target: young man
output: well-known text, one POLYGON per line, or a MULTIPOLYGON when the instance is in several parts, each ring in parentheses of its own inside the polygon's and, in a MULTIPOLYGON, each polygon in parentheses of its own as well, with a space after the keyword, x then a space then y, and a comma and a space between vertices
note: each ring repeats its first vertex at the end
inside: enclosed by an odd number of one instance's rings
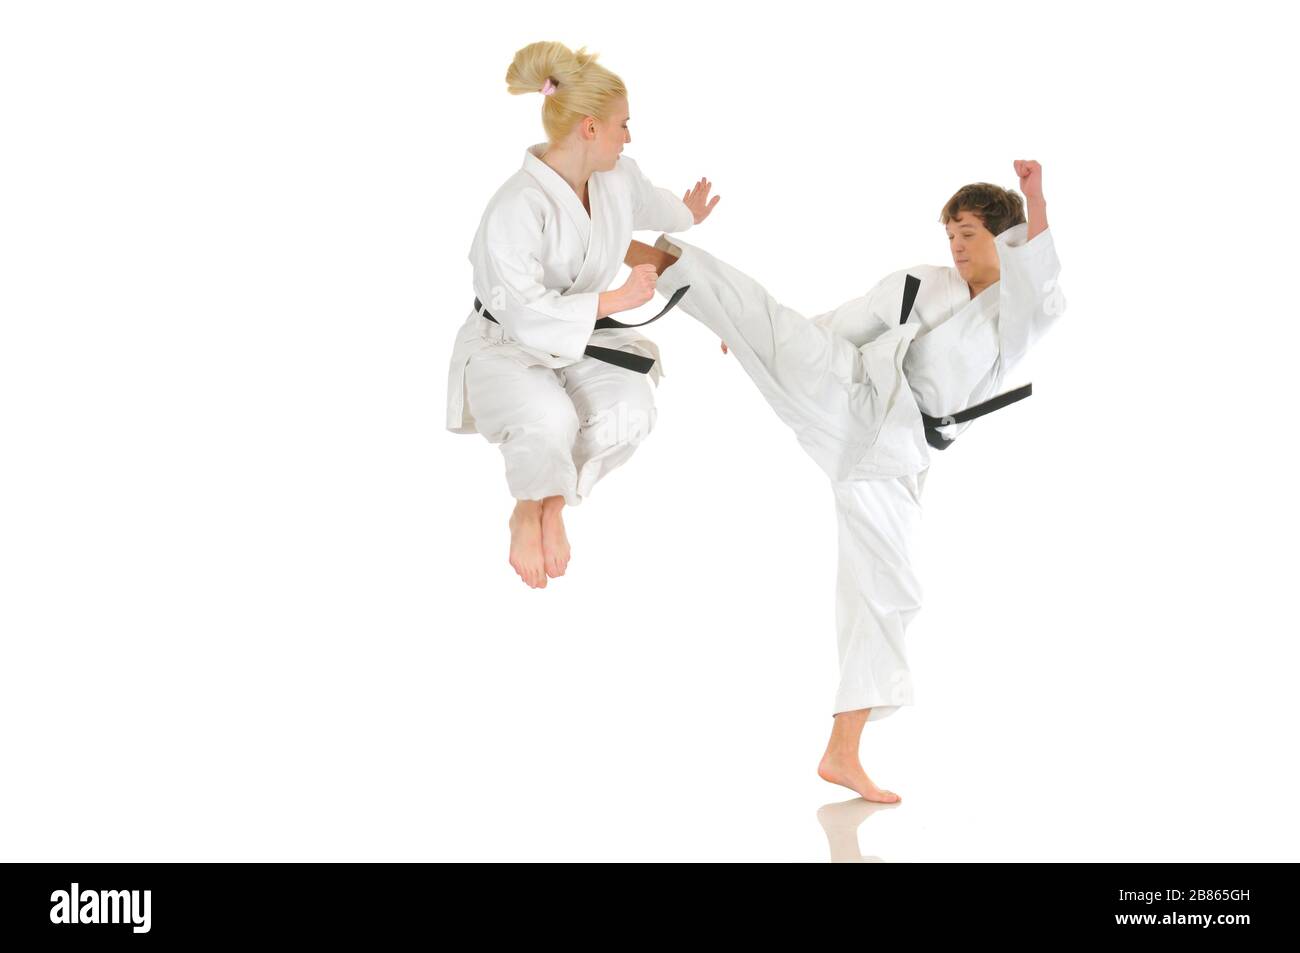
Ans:
POLYGON ((873 801, 899 802, 899 795, 874 785, 859 763, 858 748, 864 722, 884 718, 913 701, 904 643, 905 630, 920 608, 921 592, 911 556, 920 524, 920 499, 931 447, 943 448, 972 421, 944 419, 998 395, 1004 377, 1064 310, 1056 280, 1060 268, 1047 222, 1038 162, 1017 159, 1014 165, 1029 214, 1017 194, 984 182, 963 187, 944 205, 940 218, 947 232, 953 267, 917 266, 885 276, 869 293, 811 320, 775 301, 758 282, 700 249, 663 235, 654 248, 633 241, 625 263, 656 265, 658 290, 667 295, 689 285, 679 306, 719 335, 777 413, 830 478, 837 503, 839 559, 836 612, 841 678, 834 704, 834 728, 818 774, 873 801))

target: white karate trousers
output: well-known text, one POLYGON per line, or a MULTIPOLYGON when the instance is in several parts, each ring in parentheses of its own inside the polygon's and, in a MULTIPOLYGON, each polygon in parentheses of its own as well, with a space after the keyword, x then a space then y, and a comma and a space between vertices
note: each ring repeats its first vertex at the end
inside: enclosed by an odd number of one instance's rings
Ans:
POLYGON ((840 677, 832 713, 869 708, 868 721, 878 720, 913 702, 910 672, 906 659, 904 634, 921 607, 922 590, 914 568, 921 525, 921 495, 927 470, 900 477, 833 482, 838 528, 838 569, 836 587, 836 616, 840 677))
MULTIPOLYGON (((466 398, 478 431, 499 447, 504 457, 508 490, 515 499, 534 500, 563 495, 568 506, 576 506, 588 497, 599 480, 627 461, 655 425, 656 413, 650 376, 588 357, 560 369, 525 364, 510 354, 488 348, 472 354, 466 369, 466 398)), ((644 353, 633 345, 622 349, 644 353)))
POLYGON ((928 465, 928 454, 912 446, 924 433, 908 422, 920 420, 900 365, 917 324, 889 330, 887 338, 860 348, 774 300, 758 282, 705 252, 674 237, 669 240, 682 251, 680 259, 660 276, 656 287, 664 296, 690 284, 678 307, 718 334, 780 418, 793 429, 804 447, 831 477, 837 515, 839 552, 836 607, 840 679, 832 713, 869 708, 868 721, 880 720, 913 701, 904 643, 906 629, 921 607, 921 591, 914 567, 921 516, 920 498, 928 465), (873 440, 893 442, 876 453, 878 477, 843 479, 873 440))

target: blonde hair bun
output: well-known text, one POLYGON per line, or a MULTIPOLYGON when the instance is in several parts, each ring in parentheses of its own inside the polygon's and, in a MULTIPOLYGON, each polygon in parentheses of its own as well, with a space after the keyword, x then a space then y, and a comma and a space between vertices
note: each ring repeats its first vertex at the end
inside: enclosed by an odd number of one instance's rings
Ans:
POLYGON ((606 119, 613 100, 626 97, 626 88, 618 76, 596 62, 598 53, 587 53, 585 46, 574 52, 561 42, 539 41, 528 45, 517 51, 506 73, 506 83, 509 94, 516 95, 541 92, 549 78, 553 82, 556 90, 543 98, 543 124, 551 143, 564 139, 582 117, 590 115, 606 119))

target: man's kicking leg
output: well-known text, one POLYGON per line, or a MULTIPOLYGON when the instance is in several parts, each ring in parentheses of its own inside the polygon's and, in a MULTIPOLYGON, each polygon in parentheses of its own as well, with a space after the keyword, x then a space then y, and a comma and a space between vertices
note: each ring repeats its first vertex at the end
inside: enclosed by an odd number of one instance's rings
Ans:
POLYGON ((834 481, 865 475, 892 475, 914 471, 926 458, 919 415, 902 369, 903 357, 920 324, 914 323, 887 330, 862 348, 775 300, 759 282, 696 246, 663 236, 654 248, 634 240, 624 261, 630 265, 653 264, 659 274, 657 289, 667 297, 689 285, 678 307, 719 335, 781 420, 794 430, 802 446, 834 481))
POLYGON ((654 248, 633 240, 624 261, 630 265, 653 263, 659 275, 657 289, 667 297, 683 285, 691 285, 678 306, 724 339, 782 420, 798 432, 827 425, 838 406, 844 405, 844 382, 861 378, 860 355, 850 342, 812 324, 801 314, 777 302, 758 282, 694 246, 674 244, 663 236, 654 248))

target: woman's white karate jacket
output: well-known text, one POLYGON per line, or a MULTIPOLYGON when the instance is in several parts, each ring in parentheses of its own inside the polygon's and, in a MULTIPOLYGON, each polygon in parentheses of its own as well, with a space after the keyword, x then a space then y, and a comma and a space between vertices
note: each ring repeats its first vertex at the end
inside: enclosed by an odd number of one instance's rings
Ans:
POLYGON ((455 433, 476 433, 475 419, 466 404, 465 369, 473 353, 492 347, 498 355, 508 354, 524 365, 563 368, 583 360, 588 343, 615 349, 629 344, 657 359, 649 377, 657 383, 662 372, 657 346, 636 329, 596 329, 598 294, 607 290, 618 272, 636 229, 683 231, 693 225, 693 216, 680 197, 649 182, 632 159, 621 155, 612 171, 594 173, 589 180, 590 217, 573 188, 540 158, 548 148, 544 142, 527 149, 522 168, 509 178, 489 201, 468 255, 473 267, 473 289, 466 289, 468 316, 456 337, 449 370, 446 427, 455 433), (474 295, 500 324, 494 325, 471 308, 474 295))

